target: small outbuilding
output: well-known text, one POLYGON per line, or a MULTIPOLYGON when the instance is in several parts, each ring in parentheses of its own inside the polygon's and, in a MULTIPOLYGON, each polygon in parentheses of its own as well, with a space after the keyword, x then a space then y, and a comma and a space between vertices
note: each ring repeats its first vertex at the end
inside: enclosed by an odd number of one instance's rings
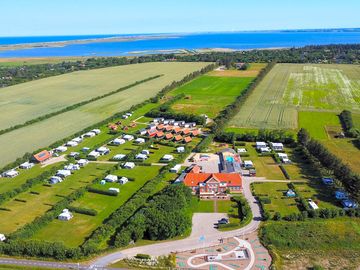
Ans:
POLYGON ((82 167, 86 166, 89 162, 89 161, 85 159, 81 159, 77 161, 77 164, 81 167, 82 167))
POLYGON ((167 154, 165 154, 162 158, 163 161, 172 161, 174 159, 173 155, 167 154))
POLYGON ((244 160, 243 164, 245 168, 254 168, 254 165, 252 161, 250 160, 244 160))
POLYGON ((136 142, 134 143, 141 144, 145 143, 145 139, 143 138, 138 138, 134 141, 136 142))
POLYGON ((65 146, 60 146, 56 148, 55 147, 54 151, 60 153, 67 151, 68 148, 65 146))
POLYGON ((4 173, 3 172, 3 177, 9 178, 13 178, 19 175, 19 172, 13 169, 14 170, 10 170, 4 173))
POLYGON ((106 155, 110 153, 110 149, 106 147, 102 146, 103 147, 99 147, 99 148, 95 150, 99 153, 101 154, 99 155, 106 155))
POLYGON ((63 179, 71 175, 71 171, 66 169, 62 170, 58 170, 56 174, 56 176, 61 177, 63 179))
POLYGON ((290 189, 286 192, 286 196, 289 197, 295 197, 296 195, 296 193, 291 189, 290 189))
POLYGON ((256 149, 260 150, 262 148, 266 148, 267 146, 268 145, 264 142, 256 142, 256 149))
POLYGON ((87 157, 90 159, 95 160, 99 157, 100 157, 100 153, 96 151, 93 151, 89 153, 87 157))
POLYGON ((176 149, 178 153, 184 153, 185 151, 185 147, 181 146, 182 147, 177 147, 177 149, 176 149))
POLYGON ((116 194, 120 193, 120 189, 119 188, 115 188, 111 187, 113 188, 109 188, 109 191, 115 193, 116 194))
POLYGON ((123 138, 123 139, 127 141, 131 141, 134 140, 134 136, 127 134, 128 135, 124 135, 123 138))
POLYGON ((113 140, 113 142, 112 140, 110 144, 115 145, 120 145, 125 144, 126 141, 125 140, 120 138, 117 138, 113 140))
POLYGON ((182 165, 178 164, 176 165, 169 170, 171 173, 178 173, 181 168, 181 166, 182 165))
POLYGON ((6 238, 4 234, 0 234, 0 242, 4 242, 6 239, 6 238))
POLYGON ((283 151, 284 149, 284 147, 283 143, 274 142, 270 142, 270 144, 271 148, 275 151, 283 151))

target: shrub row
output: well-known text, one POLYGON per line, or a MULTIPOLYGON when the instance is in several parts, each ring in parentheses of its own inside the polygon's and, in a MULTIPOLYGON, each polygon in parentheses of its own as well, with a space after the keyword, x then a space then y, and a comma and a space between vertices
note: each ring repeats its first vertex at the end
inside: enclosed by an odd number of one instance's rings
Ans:
POLYGON ((68 206, 67 208, 71 211, 77 213, 91 216, 95 216, 99 213, 96 210, 92 209, 84 208, 80 207, 68 206))
POLYGON ((352 114, 351 112, 347 110, 343 110, 340 114, 339 116, 344 130, 346 135, 346 136, 354 138, 356 138, 360 136, 360 130, 356 129, 353 123, 352 114))
POLYGON ((105 190, 98 189, 91 187, 90 187, 86 190, 88 190, 88 192, 100 194, 102 195, 115 196, 115 197, 118 196, 118 193, 114 192, 115 191, 105 190))

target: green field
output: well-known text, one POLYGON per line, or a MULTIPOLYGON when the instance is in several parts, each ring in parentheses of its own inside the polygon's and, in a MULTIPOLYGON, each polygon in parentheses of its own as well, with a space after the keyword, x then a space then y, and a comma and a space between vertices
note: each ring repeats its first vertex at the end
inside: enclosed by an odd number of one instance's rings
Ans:
MULTIPOLYGON (((23 128, 18 129, 0 136, 0 146, 3 152, 8 154, 0 156, 0 167, 14 160, 27 152, 31 152, 42 147, 46 147, 55 141, 59 140, 102 120, 109 117, 117 112, 127 110, 133 105, 137 104, 153 96, 165 86, 175 80, 180 80, 186 75, 205 66, 205 63, 154 63, 134 65, 138 68, 138 80, 146 78, 149 71, 165 75, 156 79, 136 86, 132 88, 77 108, 45 120, 23 128), (16 138, 16 147, 10 142, 16 138)), ((6 100, 7 97, 2 92, 0 106, 3 110, 1 123, 10 122, 11 126, 18 122, 19 117, 23 120, 18 114, 26 111, 30 116, 31 119, 37 116, 34 113, 23 107, 25 105, 9 104, 6 100), (13 114, 13 110, 19 111, 13 114)), ((69 81, 57 85, 58 87, 57 92, 46 98, 50 100, 51 105, 43 108, 39 115, 49 113, 48 109, 60 100, 60 104, 65 102, 59 96, 61 92, 61 88, 66 89, 72 85, 77 81, 76 77, 69 77, 69 81)), ((67 74, 61 76, 53 77, 37 81, 17 85, 13 87, 22 87, 30 83, 45 83, 49 80, 55 80, 63 76, 74 76, 74 74, 67 74)), ((95 88, 93 83, 82 80, 86 92, 86 87, 95 88)), ((33 105, 38 99, 34 97, 27 102, 33 101, 29 107, 34 107, 37 111, 40 106, 33 105)), ((9 93, 9 96, 17 94, 14 98, 20 95, 18 91, 14 91, 14 93, 9 93)), ((117 82, 115 89, 125 85, 117 82)), ((108 76, 106 80, 113 81, 108 76)), ((84 91, 79 98, 83 98, 84 91)), ((90 72, 95 72, 98 70, 91 70, 90 72)), ((47 88, 46 83, 43 87, 47 88)))
POLYGON ((35 185, 29 192, 21 193, 11 200, 1 205, 1 207, 10 210, 8 211, 0 210, 1 214, 0 231, 7 234, 15 231, 28 223, 33 221, 36 217, 43 215, 47 211, 57 202, 74 191, 89 184, 98 177, 104 174, 112 166, 108 164, 88 164, 86 167, 79 171, 68 177, 61 183, 49 187, 42 184, 35 185))
POLYGON ((74 202, 73 206, 97 210, 98 215, 94 216, 90 216, 81 214, 74 214, 74 218, 67 222, 56 220, 52 221, 50 224, 43 228, 34 235, 33 239, 52 242, 61 242, 70 247, 77 247, 84 241, 85 237, 89 236, 93 230, 97 228, 107 217, 125 202, 139 189, 149 180, 157 175, 160 168, 155 166, 149 167, 140 167, 138 166, 131 170, 119 170, 113 173, 116 175, 135 178, 135 181, 130 181, 124 185, 120 185, 117 183, 106 183, 105 185, 95 184, 93 187, 106 190, 111 187, 120 188, 120 194, 116 197, 87 192, 85 196, 74 202))
POLYGON ((197 114, 205 114, 212 118, 216 116, 222 109, 234 101, 237 96, 242 92, 253 79, 253 77, 224 77, 204 75, 177 89, 171 92, 171 95, 184 94, 186 95, 184 99, 178 101, 171 107, 176 111, 197 114))
POLYGON ((253 183, 255 193, 258 197, 263 198, 267 197, 267 198, 271 199, 271 204, 264 204, 265 209, 273 216, 277 211, 283 216, 299 212, 295 198, 288 198, 284 193, 289 189, 287 183, 253 183))
POLYGON ((263 237, 262 238, 265 243, 270 246, 273 252, 277 253, 275 264, 277 269, 310 269, 315 264, 323 266, 326 269, 357 269, 360 263, 360 220, 355 218, 354 219, 346 218, 336 218, 338 219, 321 220, 321 219, 298 222, 266 222, 262 230, 263 237))
POLYGON ((298 126, 298 117, 297 112, 303 110, 328 111, 340 112, 343 109, 349 109, 355 111, 360 111, 360 84, 358 78, 360 71, 360 67, 355 65, 326 65, 304 64, 277 64, 262 81, 248 98, 238 114, 229 122, 229 127, 266 128, 279 128, 296 129, 298 126))

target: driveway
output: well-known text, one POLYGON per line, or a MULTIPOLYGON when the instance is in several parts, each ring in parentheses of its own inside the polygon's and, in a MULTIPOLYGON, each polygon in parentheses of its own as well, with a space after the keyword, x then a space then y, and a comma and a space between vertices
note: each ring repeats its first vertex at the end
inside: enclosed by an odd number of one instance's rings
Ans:
POLYGON ((192 224, 193 224, 192 231, 190 237, 191 238, 196 238, 201 239, 207 235, 217 234, 219 232, 215 227, 215 223, 216 225, 217 221, 223 218, 228 218, 227 214, 221 213, 196 213, 193 215, 192 224))

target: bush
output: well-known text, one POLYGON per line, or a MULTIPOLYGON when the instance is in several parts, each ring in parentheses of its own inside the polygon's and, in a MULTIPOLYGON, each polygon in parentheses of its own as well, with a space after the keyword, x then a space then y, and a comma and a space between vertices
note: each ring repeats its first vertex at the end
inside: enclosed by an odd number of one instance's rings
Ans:
POLYGON ((89 192, 100 194, 103 195, 114 196, 118 196, 118 193, 117 193, 113 191, 107 190, 103 190, 90 187, 88 189, 89 192))
POLYGON ((139 254, 135 255, 135 258, 140 259, 147 260, 151 259, 151 256, 147 254, 139 254))

